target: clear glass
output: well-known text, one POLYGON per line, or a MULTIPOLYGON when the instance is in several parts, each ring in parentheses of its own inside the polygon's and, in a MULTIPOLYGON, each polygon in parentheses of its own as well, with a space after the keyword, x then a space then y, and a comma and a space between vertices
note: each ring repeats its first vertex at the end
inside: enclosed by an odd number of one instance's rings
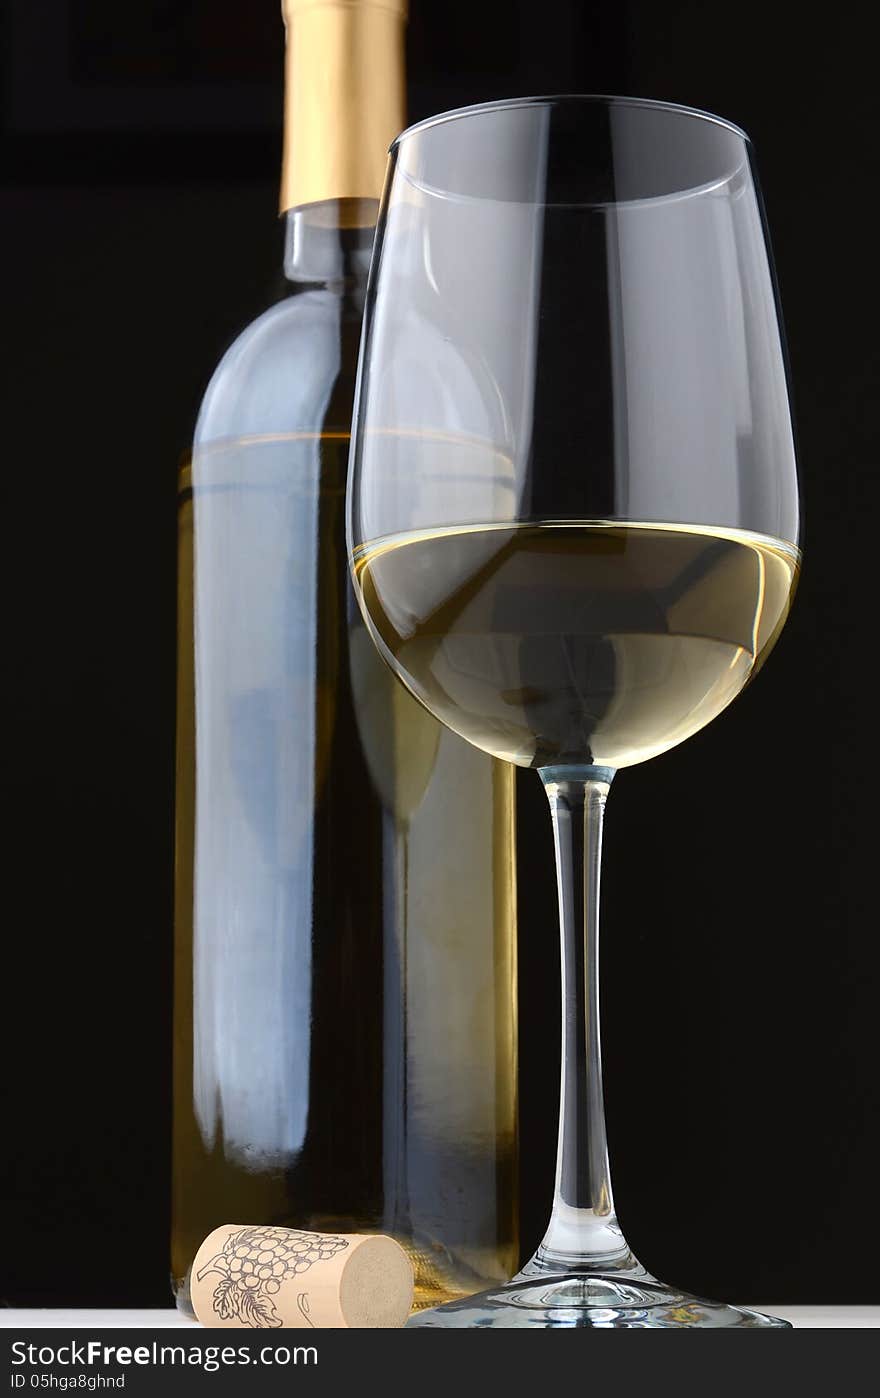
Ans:
POLYGON ((605 1135, 598 1012, 598 908, 603 812, 614 772, 672 747, 712 720, 751 681, 777 639, 794 594, 799 568, 799 496, 780 317, 750 145, 742 131, 704 112, 634 99, 563 97, 506 102, 450 113, 410 129, 394 144, 370 276, 350 462, 348 524, 353 575, 368 627, 382 656, 417 697, 449 727, 494 756, 537 769, 549 798, 555 834, 562 954, 563 1052, 556 1185, 547 1233, 533 1258, 509 1284, 418 1315, 410 1324, 438 1327, 761 1327, 785 1324, 752 1311, 699 1299, 650 1277, 627 1246, 614 1212, 605 1135))

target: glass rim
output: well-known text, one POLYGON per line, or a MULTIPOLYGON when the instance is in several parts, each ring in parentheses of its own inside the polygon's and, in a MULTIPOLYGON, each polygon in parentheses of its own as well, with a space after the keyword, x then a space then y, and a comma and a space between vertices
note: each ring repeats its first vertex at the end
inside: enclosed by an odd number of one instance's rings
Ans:
POLYGON ((625 95, 578 93, 561 93, 501 99, 450 109, 430 116, 408 126, 396 136, 388 148, 388 154, 393 155, 408 138, 423 131, 458 120, 495 111, 514 110, 530 107, 551 108, 555 106, 597 104, 613 107, 636 107, 676 113, 725 128, 740 138, 748 148, 752 147, 751 138, 744 129, 728 119, 703 109, 663 100, 625 95))

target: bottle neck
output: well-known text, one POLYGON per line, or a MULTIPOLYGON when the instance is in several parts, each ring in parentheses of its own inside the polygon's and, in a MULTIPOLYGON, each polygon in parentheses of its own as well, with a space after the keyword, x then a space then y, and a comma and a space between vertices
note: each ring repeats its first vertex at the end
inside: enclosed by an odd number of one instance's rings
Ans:
POLYGON ((405 123, 404 42, 405 0, 285 0, 286 46, 284 140, 280 206, 282 213, 332 201, 379 200, 384 179, 388 147, 405 123))
POLYGON ((378 208, 377 201, 357 200, 329 200, 319 204, 311 204, 289 210, 284 213, 284 279, 302 289, 312 286, 329 288, 351 299, 361 308, 365 292, 378 208))

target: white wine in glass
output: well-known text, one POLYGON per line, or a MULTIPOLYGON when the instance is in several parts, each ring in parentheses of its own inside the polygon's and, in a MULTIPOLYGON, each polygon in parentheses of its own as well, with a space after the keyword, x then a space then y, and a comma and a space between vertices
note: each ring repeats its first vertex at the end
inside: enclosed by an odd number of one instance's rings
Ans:
POLYGON ((491 754, 524 766, 585 762, 619 769, 648 759, 684 740, 714 719, 750 680, 771 649, 788 614, 799 567, 798 549, 781 541, 732 529, 570 521, 478 526, 386 538, 356 551, 356 574, 374 638, 418 698, 452 729, 491 754))

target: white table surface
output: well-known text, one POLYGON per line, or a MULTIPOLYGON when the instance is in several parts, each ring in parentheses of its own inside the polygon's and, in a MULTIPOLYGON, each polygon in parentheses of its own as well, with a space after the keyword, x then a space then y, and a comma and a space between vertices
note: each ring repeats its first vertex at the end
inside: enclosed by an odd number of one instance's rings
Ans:
MULTIPOLYGON (((32 1328, 65 1328, 98 1331, 108 1328, 194 1328, 198 1325, 173 1309, 11 1309, 0 1309, 0 1327, 28 1330, 32 1328)), ((797 1328, 880 1328, 880 1305, 826 1306, 794 1306, 776 1305, 769 1307, 756 1305, 755 1309, 767 1309, 777 1316, 789 1320, 797 1328)))

